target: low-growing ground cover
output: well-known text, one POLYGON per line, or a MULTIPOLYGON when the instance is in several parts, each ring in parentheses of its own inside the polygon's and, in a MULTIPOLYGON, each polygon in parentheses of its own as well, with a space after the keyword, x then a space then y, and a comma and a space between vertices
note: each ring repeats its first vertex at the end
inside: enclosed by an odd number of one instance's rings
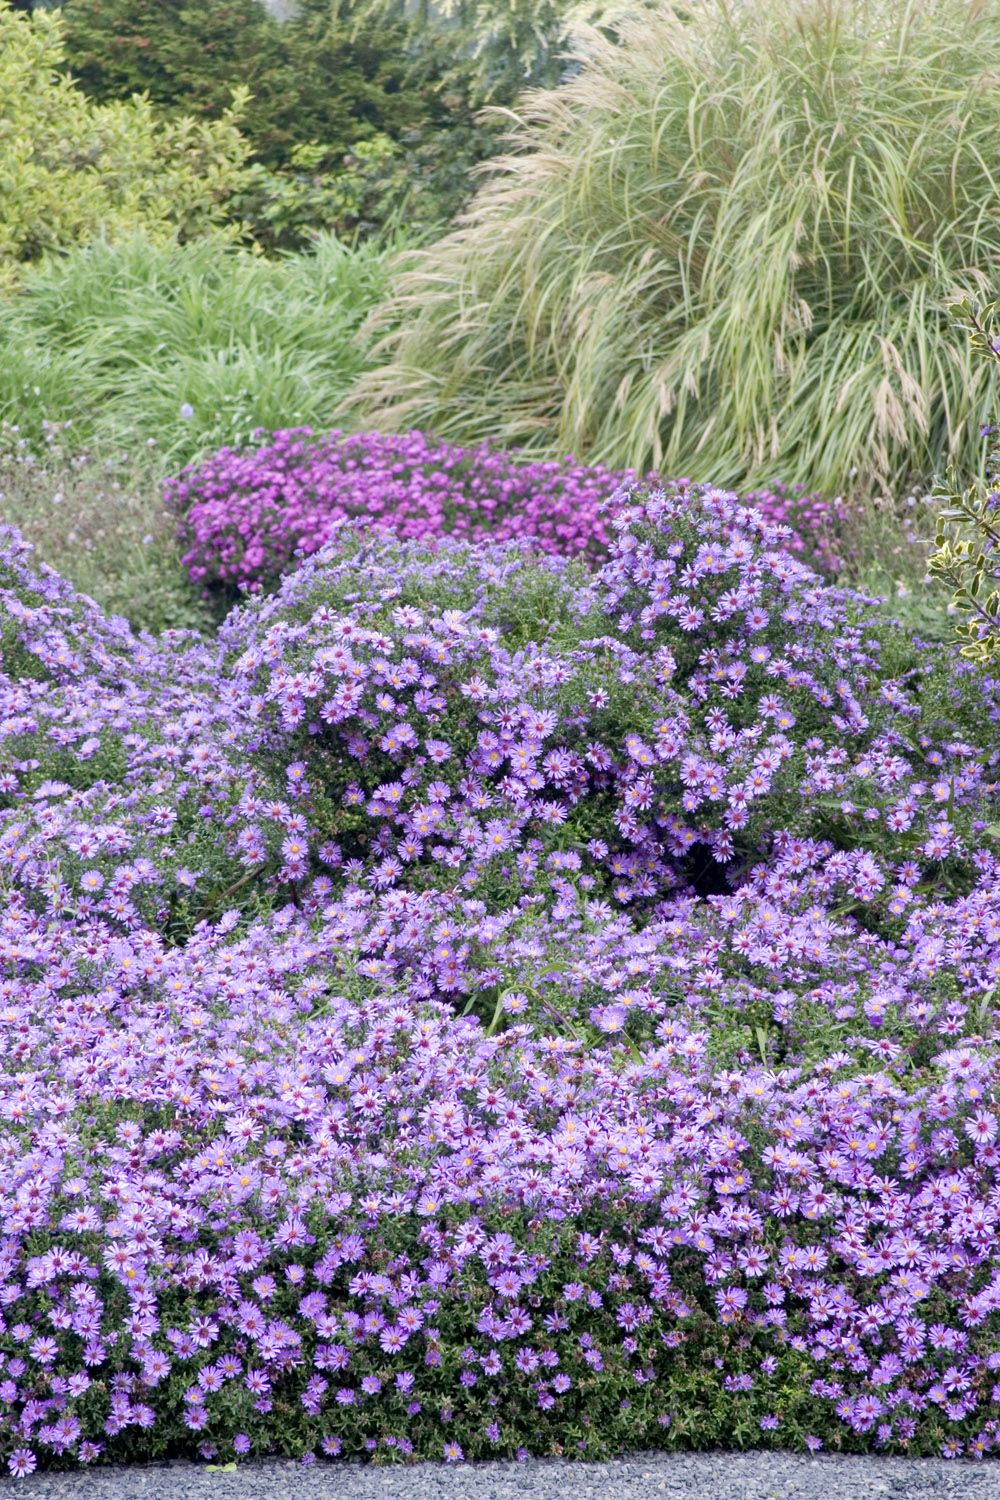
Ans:
POLYGON ((686 486, 623 499, 601 569, 509 545, 340 538, 207 639, 184 631, 138 637, 3 537, 0 816, 2 1279, 0 1448, 15 1475, 44 1463, 189 1451, 227 1459, 252 1451, 441 1458, 723 1441, 984 1454, 1000 1437, 996 984, 1000 971, 997 823, 1000 683, 809 572, 760 513, 721 492, 686 486))
POLYGON ((159 487, 150 480, 145 454, 136 460, 129 454, 100 456, 91 452, 65 453, 61 443, 65 434, 54 428, 41 454, 13 441, 8 451, 0 451, 0 521, 17 526, 35 547, 35 555, 72 581, 80 592, 94 598, 108 613, 124 615, 136 628, 211 627, 214 619, 191 586, 178 547, 176 516, 165 504, 159 487))

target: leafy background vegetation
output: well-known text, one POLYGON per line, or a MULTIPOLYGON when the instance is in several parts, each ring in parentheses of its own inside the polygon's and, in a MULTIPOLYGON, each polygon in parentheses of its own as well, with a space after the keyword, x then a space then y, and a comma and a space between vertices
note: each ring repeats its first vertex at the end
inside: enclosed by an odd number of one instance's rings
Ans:
POLYGON ((43 11, 29 19, 0 6, 0 165, 0 286, 11 284, 23 263, 101 236, 112 238, 140 229, 154 241, 173 236, 191 237, 217 225, 227 217, 231 197, 241 184, 249 147, 235 126, 235 113, 227 108, 213 121, 199 121, 188 115, 160 118, 145 99, 136 98, 103 104, 92 103, 62 72, 64 60, 59 23, 43 11))

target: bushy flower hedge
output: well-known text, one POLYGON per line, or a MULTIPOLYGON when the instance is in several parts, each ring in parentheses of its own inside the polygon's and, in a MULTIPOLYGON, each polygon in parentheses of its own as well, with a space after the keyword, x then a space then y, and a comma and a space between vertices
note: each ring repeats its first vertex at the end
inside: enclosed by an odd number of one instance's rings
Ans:
MULTIPOLYGON (((301 557, 315 554, 346 522, 386 531, 400 538, 427 543, 446 535, 469 541, 529 539, 546 554, 602 558, 610 540, 607 506, 618 489, 637 482, 634 471, 612 471, 567 460, 533 462, 484 444, 472 450, 440 443, 417 431, 400 436, 369 433, 347 436, 338 431, 320 436, 304 427, 277 431, 253 450, 223 448, 166 483, 166 497, 184 515, 185 560, 193 580, 201 587, 268 589, 301 557)), ((829 573, 840 570, 838 531, 845 515, 842 503, 782 487, 756 491, 747 499, 771 521, 792 525, 789 547, 829 573)))
MULTIPOLYGON (((904 981, 874 1027, 859 1015, 829 1058, 779 1067, 712 1056, 708 1034, 658 977, 665 959, 696 945, 670 929, 578 967, 580 980, 604 986, 618 974, 625 1006, 644 1013, 651 1040, 633 1056, 615 1040, 590 1048, 519 1025, 492 1039, 442 1005, 345 976, 335 926, 287 913, 237 936, 225 920, 180 950, 113 936, 102 923, 39 932, 19 902, 5 917, 6 971, 22 981, 3 1018, 12 1050, 5 1082, 7 1294, 3 1391, 14 1472, 31 1451, 91 1458, 195 1448, 209 1456, 266 1450, 458 1457, 532 1449, 593 1453, 634 1441, 836 1442, 984 1450, 995 1443, 997 1309, 995 1048, 967 1038, 966 1006, 920 1000, 927 979, 904 981)), ((978 965, 996 978, 997 897, 984 893, 963 907, 965 941, 932 931, 948 974, 993 931, 978 965)))
POLYGON ((985 1454, 1000 1438, 996 985, 1000 976, 996 682, 942 649, 917 645, 859 598, 826 585, 784 549, 785 534, 730 495, 690 486, 624 498, 601 570, 517 547, 348 540, 310 559, 271 596, 235 611, 213 644, 184 633, 141 639, 32 564, 13 533, 3 534, 0 808, 0 1159, 0 1450, 15 1475, 52 1462, 187 1452, 228 1459, 249 1452, 447 1458, 725 1442, 985 1454))

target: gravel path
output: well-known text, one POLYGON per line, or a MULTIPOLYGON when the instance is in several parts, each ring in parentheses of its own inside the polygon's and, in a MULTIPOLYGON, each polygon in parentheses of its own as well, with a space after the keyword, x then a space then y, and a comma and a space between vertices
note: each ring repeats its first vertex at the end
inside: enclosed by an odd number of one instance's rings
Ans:
POLYGON ((602 1464, 567 1464, 552 1460, 524 1463, 487 1463, 454 1467, 428 1464, 388 1469, 354 1464, 325 1464, 307 1468, 287 1462, 245 1463, 235 1472, 212 1471, 203 1466, 172 1464, 36 1476, 20 1482, 0 1480, 2 1492, 32 1500, 646 1500, 649 1496, 674 1500, 953 1500, 1000 1500, 1000 1463, 983 1463, 751 1453, 704 1453, 700 1454, 647 1454, 602 1464))

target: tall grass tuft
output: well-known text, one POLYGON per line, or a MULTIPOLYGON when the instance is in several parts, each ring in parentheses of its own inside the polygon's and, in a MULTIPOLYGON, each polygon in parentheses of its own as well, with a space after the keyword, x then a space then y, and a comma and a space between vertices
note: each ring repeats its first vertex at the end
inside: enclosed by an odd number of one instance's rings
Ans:
POLYGON ((26 273, 16 293, 0 305, 0 421, 17 430, 13 440, 43 452, 53 424, 64 428, 59 441, 119 456, 125 452, 148 468, 176 467, 217 446, 248 443, 253 430, 306 423, 324 425, 362 367, 364 358, 354 339, 359 326, 382 293, 390 251, 371 244, 352 249, 324 235, 310 252, 269 261, 213 238, 178 246, 154 244, 141 237, 113 246, 99 243, 53 258, 26 273))
POLYGON ((661 2, 653 14, 621 23, 616 41, 586 31, 579 74, 561 88, 528 94, 511 122, 511 153, 493 165, 467 216, 452 233, 396 275, 388 303, 375 317, 389 362, 365 375, 347 409, 382 430, 420 426, 450 440, 471 444, 488 436, 553 456, 568 452, 612 466, 650 467, 733 484, 777 477, 828 490, 917 483, 950 458, 976 463, 982 374, 948 334, 946 305, 954 293, 995 282, 1000 252, 997 142, 1000 138, 1000 4, 985 0, 713 0, 682 6, 661 2))

